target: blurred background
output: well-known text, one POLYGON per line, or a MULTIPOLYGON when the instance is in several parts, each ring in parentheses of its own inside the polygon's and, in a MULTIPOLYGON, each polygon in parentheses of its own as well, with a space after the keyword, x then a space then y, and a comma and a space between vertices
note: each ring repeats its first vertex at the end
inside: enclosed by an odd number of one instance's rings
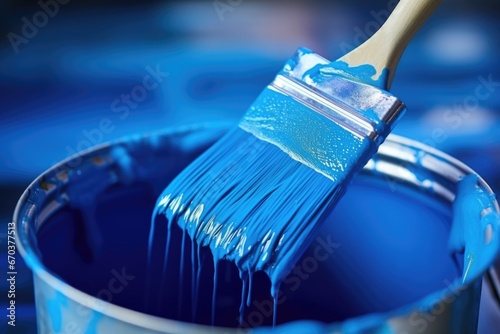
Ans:
MULTIPOLYGON (((16 201, 32 179, 58 161, 92 146, 132 134, 154 132, 170 127, 203 122, 223 122, 236 123, 259 93, 270 81, 299 46, 305 46, 332 60, 359 45, 377 29, 396 5, 396 0, 264 1, 241 0, 189 1, 90 1, 70 0, 10 1, 2 0, 0 5, 0 237, 4 246, 6 238, 6 224, 11 218, 16 201)), ((496 191, 500 192, 500 36, 500 3, 492 0, 444 0, 441 6, 411 43, 400 62, 391 91, 407 104, 409 111, 394 132, 418 140, 456 156, 479 172, 496 191)), ((35 332, 33 299, 30 272, 20 266, 17 285, 17 333, 35 332)), ((0 288, 3 292, 7 285, 2 279, 0 288)))

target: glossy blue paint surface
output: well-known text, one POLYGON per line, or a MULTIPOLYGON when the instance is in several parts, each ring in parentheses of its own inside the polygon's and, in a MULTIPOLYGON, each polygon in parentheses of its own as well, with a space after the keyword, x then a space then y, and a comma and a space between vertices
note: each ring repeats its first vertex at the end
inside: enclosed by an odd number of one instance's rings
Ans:
MULTIPOLYGON (((451 221, 450 213, 445 206, 428 206, 428 200, 401 186, 394 193, 383 181, 361 176, 354 182, 296 264, 284 279, 279 289, 278 324, 303 319, 317 320, 328 323, 371 313, 387 312, 417 301, 425 295, 446 287, 446 283, 460 277, 461 268, 457 268, 448 253, 446 243, 451 221), (358 203, 366 203, 362 211, 358 203)), ((146 264, 148 236, 144 227, 148 226, 151 204, 149 200, 155 196, 147 184, 134 183, 128 186, 111 187, 99 196, 97 223, 106 242, 100 256, 87 263, 82 253, 81 243, 71 237, 76 235, 78 211, 65 210, 55 215, 39 234, 39 246, 44 257, 44 264, 70 284, 92 295, 96 295, 112 276, 111 270, 126 267, 126 273, 136 276, 123 293, 114 295, 112 302, 136 310, 192 322, 192 308, 195 299, 198 305, 195 322, 209 324, 211 320, 211 297, 213 281, 213 258, 206 248, 199 249, 201 273, 196 281, 198 294, 194 299, 191 294, 191 244, 185 244, 182 313, 178 313, 180 255, 183 232, 177 227, 172 225, 169 261, 166 273, 162 275, 165 236, 155 239, 152 267, 151 296, 145 306, 144 299, 148 268, 146 264), (122 238, 114 238, 117 228, 122 238), (93 280, 86 279, 83 273, 91 275, 93 280), (165 284, 160 295, 161 283, 165 284)), ((242 284, 237 268, 223 260, 218 267, 219 279, 216 318, 216 325, 238 326, 242 284)), ((250 306, 245 308, 242 325, 246 327, 272 324, 270 280, 259 272, 253 276, 250 306)), ((166 231, 166 222, 162 216, 157 218, 158 229, 166 231)))
MULTIPOLYGON (((382 177, 361 174, 355 179, 334 211, 329 214, 323 226, 281 284, 277 293, 277 324, 290 323, 284 328, 301 332, 305 327, 320 333, 330 327, 314 322, 289 323, 298 320, 312 320, 327 323, 350 320, 343 325, 354 330, 384 326, 385 320, 396 309, 430 307, 440 299, 435 292, 456 290, 461 281, 462 265, 454 261, 447 246, 453 215, 450 205, 398 183, 390 184, 382 177)), ((212 256, 206 247, 192 247, 188 238, 184 243, 183 269, 181 274, 182 230, 172 225, 168 270, 162 274, 167 227, 164 217, 157 217, 158 229, 152 251, 153 257, 149 269, 147 264, 148 232, 150 213, 161 188, 160 179, 165 185, 204 149, 197 149, 199 142, 211 137, 201 134, 167 142, 153 137, 148 147, 133 151, 141 142, 135 140, 110 152, 110 157, 120 152, 128 157, 115 160, 128 163, 114 165, 112 174, 95 172, 79 180, 92 183, 98 181, 106 187, 95 199, 96 221, 101 237, 106 241, 96 257, 87 258, 86 250, 95 251, 77 230, 90 232, 82 218, 82 207, 68 207, 58 211, 39 232, 38 243, 46 267, 71 285, 91 295, 107 298, 101 291, 117 271, 133 277, 121 293, 113 294, 111 302, 131 309, 173 319, 208 324, 212 323, 212 299, 214 272, 212 256), (122 168, 136 175, 132 181, 126 177, 118 183, 110 176, 121 173, 122 168), (164 160, 148 160, 153 152, 164 160), (195 280, 193 280, 193 248, 195 255, 195 280), (149 297, 145 299, 145 286, 149 286, 149 297), (169 166, 165 171, 158 165, 169 166), (121 237, 115 238, 118 229, 121 237)), ((250 327, 272 325, 273 301, 270 293, 271 281, 262 271, 250 276, 241 276, 236 267, 227 261, 220 261, 217 267, 218 283, 214 312, 216 325, 235 326, 250 327), (248 304, 240 315, 241 300, 248 304), (245 284, 247 295, 242 291, 245 284)), ((78 192, 72 196, 78 202, 78 192)))
MULTIPOLYGON (((480 281, 472 274, 473 286, 462 285, 463 263, 454 261, 447 244, 453 218, 452 207, 428 193, 397 182, 390 182, 382 175, 364 173, 355 178, 334 211, 329 213, 325 223, 280 286, 277 301, 279 330, 295 330, 299 332, 307 328, 318 333, 335 330, 358 332, 375 329, 389 331, 387 319, 419 309, 429 313, 423 317, 410 318, 411 324, 420 328, 430 325, 434 304, 451 294, 450 305, 459 309, 478 301, 474 294, 480 281)), ((212 322, 213 260, 207 248, 194 249, 187 238, 184 247, 184 271, 181 276, 182 231, 173 224, 167 271, 162 275, 168 223, 161 215, 157 220, 158 233, 152 249, 152 279, 148 281, 147 249, 149 240, 148 230, 154 201, 165 186, 192 161, 206 150, 207 144, 223 132, 198 131, 167 137, 134 138, 100 154, 98 160, 88 159, 68 175, 70 181, 67 185, 57 177, 48 177, 46 181, 64 189, 55 199, 64 200, 69 190, 75 203, 84 203, 77 189, 97 183, 104 187, 95 196, 95 223, 103 242, 100 249, 94 249, 91 234, 81 233, 87 226, 85 207, 65 206, 55 211, 39 232, 37 238, 43 265, 67 283, 88 294, 111 302, 130 309, 172 319, 207 324, 212 322), (110 293, 109 283, 117 275, 128 278, 119 293, 110 293), (126 156, 117 160, 116 152, 126 156), (192 262, 197 263, 196 271, 192 270, 192 262), (193 249, 197 255, 193 262, 193 249)), ((271 281, 261 271, 251 277, 240 274, 234 264, 221 260, 217 267, 218 280, 215 319, 215 325, 251 327, 272 325, 273 300, 269 292, 271 281), (251 294, 246 296, 242 288, 242 278, 251 294), (242 300, 250 305, 240 314, 242 300)), ((61 313, 62 323, 66 322, 71 303, 58 299, 43 285, 39 292, 56 313, 48 318, 57 323, 61 313)), ((85 313, 79 319, 81 327, 100 329, 110 318, 85 313)), ((496 225, 490 245, 483 247, 480 239, 464 240, 474 248, 494 252, 497 248, 496 225)), ((44 190, 40 188, 30 196, 32 204, 44 199, 44 190)), ((455 319, 464 323, 475 316, 469 312, 455 319)), ((494 254, 477 253, 485 261, 491 260, 494 254)), ((476 261, 477 273, 488 263, 476 261)), ((94 312, 107 309, 93 302, 94 312)), ((40 266, 30 257, 29 262, 40 271, 40 266)), ((495 218, 489 215, 488 222, 494 224, 495 218)))

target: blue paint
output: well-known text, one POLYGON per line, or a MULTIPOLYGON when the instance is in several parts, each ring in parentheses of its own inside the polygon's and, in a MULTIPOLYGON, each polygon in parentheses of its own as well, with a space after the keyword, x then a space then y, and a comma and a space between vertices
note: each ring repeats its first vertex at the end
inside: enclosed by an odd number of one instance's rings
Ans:
MULTIPOLYGON (((217 296, 218 276, 218 268, 219 270, 217 258, 216 260, 214 257, 214 268, 213 266, 214 272, 213 284, 212 293, 211 316, 211 325, 214 326, 215 324, 217 303, 217 296)), ((198 296, 194 296, 195 299, 198 296)))
POLYGON ((496 250, 494 247, 485 247, 483 245, 499 243, 495 232, 499 219, 498 213, 491 210, 490 203, 495 200, 495 196, 486 193, 479 187, 478 183, 479 179, 477 175, 472 174, 464 177, 458 184, 457 194, 453 205, 454 215, 453 226, 449 241, 449 250, 454 253, 464 254, 464 266, 462 276, 463 283, 469 283, 480 274, 479 269, 485 266, 484 259, 493 257, 496 250), (484 235, 487 227, 491 230, 491 235, 484 235), (486 210, 489 206, 490 210, 486 210))
MULTIPOLYGON (((283 280, 280 290, 290 299, 279 307, 279 323, 300 319, 314 319, 328 322, 337 321, 373 312, 386 312, 416 301, 427 293, 442 289, 444 280, 452 282, 460 275, 460 269, 455 267, 449 255, 446 243, 451 218, 445 206, 438 206, 430 199, 400 185, 393 189, 382 180, 372 180, 366 176, 357 178, 319 232, 320 241, 314 239, 312 245, 299 260, 300 265, 307 257, 314 257, 317 246, 334 241, 331 257, 306 279, 301 281, 299 274, 293 272, 283 280), (359 201, 367 203, 365 210, 359 210, 359 201), (411 215, 402 225, 400 217, 411 215), (297 282, 300 278, 298 290, 294 290, 297 282), (435 269, 426 272, 430 266, 435 269), (324 289, 325 284, 332 288, 324 289), (353 302, 355 307, 348 308, 353 302), (366 282, 370 276, 370 285, 366 282), (380 270, 380 265, 387 269, 380 270), (381 242, 387 246, 380 247, 381 242), (412 266, 408 266, 409 258, 412 266)), ((248 301, 242 289, 241 279, 237 271, 231 280, 234 312, 233 327, 240 317, 241 300, 248 301)), ((267 285, 259 276, 257 285, 251 288, 255 295, 249 302, 265 300, 260 296, 267 285)), ((243 327, 249 324, 249 315, 255 310, 255 306, 243 313, 243 327)), ((214 281, 206 276, 198 282, 207 289, 214 281)), ((171 248, 171 257, 180 254, 180 238, 176 247, 171 248)), ((216 315, 216 325, 228 325, 223 318, 216 315)), ((220 299, 227 299, 228 295, 223 293, 214 299, 216 305, 220 299)), ((371 326, 376 320, 372 320, 362 326, 371 326)), ((171 268, 172 274, 176 275, 175 268, 171 268)), ((223 260, 219 265, 228 266, 223 260)), ((177 285, 170 287, 177 292, 177 285)), ((173 225, 172 231, 179 229, 173 225)), ((271 304, 272 298, 267 297, 271 304)))
MULTIPOLYGON (((282 282, 277 302, 279 310, 278 321, 277 331, 322 333, 343 330, 351 332, 388 332, 388 319, 420 308, 428 310, 447 293, 454 297, 453 304, 457 326, 473 317, 469 309, 480 286, 478 276, 492 260, 498 249, 497 235, 499 218, 497 214, 484 214, 482 227, 492 224, 492 238, 487 246, 479 238, 474 248, 477 258, 469 272, 469 280, 474 286, 464 286, 461 280, 463 266, 457 267, 450 256, 447 242, 453 220, 450 206, 427 192, 417 190, 401 182, 389 183, 383 174, 363 173, 355 178, 342 200, 328 216, 310 245, 296 262, 302 269, 292 271, 282 282), (318 268, 310 274, 304 270, 316 255, 318 268), (359 210, 359 203, 363 203, 363 210, 359 210)), ((133 179, 122 183, 113 176, 117 166, 107 167, 107 173, 96 173, 98 167, 84 168, 76 181, 95 181, 96 176, 104 190, 95 197, 96 221, 104 240, 102 255, 89 262, 82 261, 81 244, 73 242, 82 208, 64 207, 50 217, 38 234, 38 246, 43 257, 43 265, 76 288, 93 296, 109 283, 109 270, 123 266, 137 277, 122 292, 113 296, 112 303, 141 312, 146 311, 141 303, 147 279, 146 268, 149 220, 154 201, 160 192, 158 183, 167 184, 189 163, 204 150, 207 145, 195 146, 196 135, 173 135, 153 149, 146 141, 125 146, 128 155, 135 165, 133 179), (188 152, 177 151, 172 147, 192 147, 188 152), (184 140, 191 145, 182 145, 184 140)), ((152 269, 151 290, 157 295, 161 283, 166 278, 164 295, 158 297, 165 301, 164 309, 147 312, 176 320, 182 232, 178 226, 172 224, 169 263, 166 277, 161 274, 167 234, 166 217, 158 216, 156 221, 151 264, 152 269)), ((240 321, 240 310, 243 293, 240 272, 228 261, 220 261, 216 305, 217 310, 216 325, 235 327, 240 321)), ((265 274, 249 275, 250 307, 245 308, 242 327, 250 327, 257 313, 266 314, 261 325, 272 325, 273 298, 269 293, 270 283, 265 274)), ((198 305, 211 305, 213 279, 212 256, 206 247, 198 247, 199 264, 196 278, 198 305)), ((182 321, 192 321, 190 289, 192 270, 186 270, 182 321)), ((198 307, 195 322, 210 325, 211 307, 198 307)), ((30 201, 35 203, 42 198, 42 190, 33 191, 30 201)), ((190 266, 192 247, 186 247, 185 266, 190 266)), ((468 178, 458 187, 469 194, 468 178)), ((74 175, 70 175, 70 181, 64 188, 72 188, 74 175)), ((486 208, 495 205, 490 195, 486 208)), ((477 217, 466 224, 478 225, 477 217)), ((475 192, 483 199, 479 187, 475 192)), ((465 238, 466 245, 474 240, 465 238)), ((204 144, 207 137, 200 135, 204 144)), ((269 331, 263 327, 260 332, 269 331)))
MULTIPOLYGON (((186 234, 186 230, 183 230, 182 234, 181 249, 180 262, 179 277, 178 298, 178 310, 179 318, 182 313, 182 309, 184 300, 183 294, 184 288, 184 272, 185 270, 184 265, 186 261, 185 262, 186 234)), ((165 256, 166 259, 168 256, 168 250, 165 256)), ((194 263, 192 263, 192 266, 194 266, 194 263)))
POLYGON ((51 322, 52 330, 57 333, 61 332, 63 327, 62 310, 64 306, 67 306, 68 301, 66 297, 61 294, 60 292, 56 292, 54 296, 47 301, 46 308, 51 318, 51 322))
POLYGON ((387 90, 387 86, 389 74, 389 70, 386 67, 377 77, 377 71, 372 65, 368 64, 355 67, 351 67, 343 61, 337 60, 325 65, 320 65, 316 70, 323 75, 327 76, 331 76, 335 75, 344 77, 348 79, 362 83, 368 84, 372 86, 387 90))
POLYGON ((290 267, 303 251, 298 245, 306 245, 318 228, 317 224, 343 190, 337 185, 345 181, 344 172, 352 174, 353 163, 347 159, 339 170, 343 172, 333 181, 301 163, 291 159, 278 148, 264 141, 256 139, 241 129, 235 129, 226 138, 226 142, 220 142, 205 154, 214 165, 213 171, 221 170, 218 174, 199 173, 200 166, 192 165, 184 171, 186 178, 173 181, 159 199, 159 212, 165 214, 169 223, 174 222, 186 230, 191 238, 200 246, 210 246, 216 263, 222 260, 230 260, 235 262, 240 272, 247 271, 251 273, 262 270, 268 273, 272 280, 271 293, 276 296, 279 283, 289 271, 290 267), (208 194, 200 192, 198 186, 204 185, 213 190, 213 180, 219 180, 223 178, 230 182, 218 191, 225 191, 226 187, 233 189, 234 196, 223 197, 218 193, 208 194), (225 150, 220 150, 217 146, 223 145, 247 153, 254 151, 256 155, 242 154, 238 160, 225 160, 227 154, 225 150), (268 216, 269 226, 262 226, 257 222, 262 221, 261 215, 268 216), (251 217, 255 206, 263 211, 251 217), (255 182, 255 192, 247 191, 252 183, 255 182), (179 183, 185 186, 177 192, 173 192, 176 188, 179 183), (265 166, 268 160, 272 158, 275 163, 265 166), (248 203, 246 210, 237 203, 248 203), (314 206, 308 204, 313 198, 316 202, 314 206), (248 175, 257 175, 253 181, 248 175), (286 199, 284 203, 277 205, 282 199, 286 199), (305 225, 303 221, 312 221, 305 225))
MULTIPOLYGON (((287 154, 282 156, 286 159, 292 159, 301 163, 335 182, 341 182, 349 177, 350 170, 363 165, 375 151, 375 146, 368 138, 362 138, 349 132, 342 127, 323 116, 298 103, 290 97, 271 90, 265 90, 240 122, 239 127, 260 140, 270 143, 287 154)), ((236 154, 261 154, 260 148, 256 142, 247 153, 241 149, 236 154)), ((252 138, 247 139, 243 136, 242 140, 253 140, 252 138)), ((254 160, 260 158, 252 156, 254 160)), ((300 174, 295 177, 302 178, 300 174)), ((218 149, 224 149, 223 145, 218 149)))
MULTIPOLYGON (((393 125, 381 122, 382 115, 392 104, 377 90, 342 79, 340 84, 332 85, 332 72, 318 71, 325 66, 318 56, 306 49, 299 49, 294 58, 287 62, 281 74, 297 79, 301 77, 312 93, 315 87, 331 96, 335 103, 344 102, 351 108, 357 108, 363 121, 369 120, 376 124, 377 139, 370 138, 355 126, 351 129, 333 119, 338 112, 334 109, 318 112, 309 106, 311 98, 306 96, 304 102, 299 103, 302 95, 283 91, 283 87, 274 82, 258 98, 244 116, 239 125, 196 160, 169 184, 157 201, 154 215, 164 215, 167 220, 167 234, 171 233, 172 225, 177 225, 183 230, 179 275, 179 304, 183 299, 184 259, 186 231, 196 247, 209 247, 214 259, 215 274, 212 303, 212 323, 214 323, 216 298, 218 262, 225 260, 235 263, 240 276, 251 275, 259 271, 267 273, 271 282, 270 292, 273 300, 277 300, 280 283, 288 274, 344 191, 346 186, 355 173, 361 169, 375 152, 393 125), (351 107, 353 98, 358 101, 351 107), (353 96, 357 92, 365 94, 353 96)), ((365 75, 372 74, 366 65, 352 70, 357 82, 365 75)), ((335 67, 340 71, 347 71, 347 67, 338 62, 327 65, 331 69, 335 67)), ((149 236, 154 234, 156 224, 153 217, 149 236)), ((275 324, 277 307, 273 307, 273 319, 275 324)), ((169 258, 168 246, 163 259, 169 258)), ((242 291, 241 306, 246 300, 242 291)), ((196 284, 192 273, 192 285, 196 284)), ((149 247, 150 258, 152 243, 149 247)))
MULTIPOLYGON (((347 72, 347 65, 340 61, 330 62, 308 49, 300 48, 296 53, 286 64, 278 77, 283 77, 302 84, 302 88, 306 88, 310 91, 306 94, 292 89, 292 96, 299 101, 304 100, 310 105, 311 100, 322 101, 315 104, 312 108, 330 118, 335 122, 346 125, 346 121, 338 118, 339 112, 331 108, 332 104, 342 109, 359 120, 370 123, 379 136, 375 141, 379 145, 399 121, 405 112, 404 108, 391 116, 387 117, 388 110, 394 110, 395 105, 400 103, 392 94, 384 90, 385 86, 387 71, 383 70, 379 81, 375 82, 369 75, 375 71, 371 65, 350 68, 347 72), (324 98, 330 101, 325 102, 324 98), (368 71, 371 67, 372 72, 368 71)), ((273 82, 271 89, 290 87, 289 83, 281 83, 276 86, 273 82)), ((352 122, 345 128, 352 128, 352 122)), ((361 135, 366 137, 366 132, 361 135)))
MULTIPOLYGON (((191 243, 191 271, 192 269, 191 274, 192 279, 191 282, 191 298, 194 298, 197 294, 197 289, 198 283, 197 279, 198 263, 197 258, 198 260, 198 253, 197 246, 195 243, 191 243)), ((196 309, 197 307, 196 302, 193 302, 192 311, 192 320, 190 321, 195 321, 196 317, 196 309)))

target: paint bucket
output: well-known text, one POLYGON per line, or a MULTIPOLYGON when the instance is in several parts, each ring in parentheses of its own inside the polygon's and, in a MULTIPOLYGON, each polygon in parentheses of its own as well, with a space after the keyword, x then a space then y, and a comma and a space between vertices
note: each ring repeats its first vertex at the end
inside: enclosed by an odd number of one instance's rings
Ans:
MULTIPOLYGON (((278 306, 278 329, 303 333, 345 332, 350 333, 468 333, 476 331, 483 275, 492 264, 499 250, 498 233, 499 209, 496 200, 483 201, 476 216, 489 218, 473 222, 465 239, 465 254, 448 255, 447 246, 453 220, 452 204, 460 178, 475 173, 458 161, 438 151, 402 137, 391 136, 355 180, 311 246, 282 285, 283 293, 278 306)), ((223 125, 180 129, 156 135, 133 137, 113 144, 101 146, 62 162, 41 175, 28 188, 19 201, 14 215, 19 251, 33 272, 39 333, 237 333, 243 329, 218 328, 167 319, 144 313, 144 297, 148 288, 146 277, 147 238, 152 210, 157 197, 169 181, 191 161, 225 133, 223 125)), ((244 327, 269 324, 269 315, 262 300, 253 300, 252 309, 244 314, 244 327)), ((486 194, 491 194, 490 187, 479 177, 477 185, 486 194)), ((266 326, 257 331, 266 332, 266 326)))

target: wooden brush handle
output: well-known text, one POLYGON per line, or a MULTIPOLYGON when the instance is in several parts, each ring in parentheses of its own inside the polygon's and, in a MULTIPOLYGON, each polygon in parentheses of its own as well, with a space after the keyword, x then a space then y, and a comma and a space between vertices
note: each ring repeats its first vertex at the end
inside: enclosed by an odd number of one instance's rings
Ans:
POLYGON ((394 73, 400 58, 404 50, 411 39, 439 4, 442 0, 400 0, 398 4, 382 27, 369 39, 361 45, 349 53, 339 59, 353 67, 368 64, 374 66, 377 72, 373 78, 375 79, 379 77, 385 67, 389 72, 387 85, 387 89, 390 87, 394 73))

